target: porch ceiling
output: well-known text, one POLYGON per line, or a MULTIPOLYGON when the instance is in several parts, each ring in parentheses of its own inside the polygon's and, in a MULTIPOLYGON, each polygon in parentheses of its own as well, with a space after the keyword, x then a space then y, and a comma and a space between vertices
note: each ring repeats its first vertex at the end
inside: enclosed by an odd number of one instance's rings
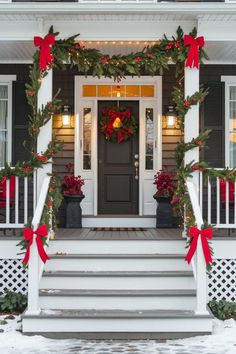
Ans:
MULTIPOLYGON (((0 63, 31 63, 33 54, 35 50, 35 48, 32 41, 0 41, 0 63)), ((205 64, 236 64, 236 41, 212 41, 210 42, 206 42, 206 46, 205 48, 209 56, 210 60, 205 64)), ((96 41, 94 42, 83 42, 86 47, 91 47, 96 48, 109 55, 116 54, 127 54, 131 52, 136 52, 141 50, 147 45, 155 42, 150 41, 119 41, 115 42, 105 41, 107 42, 102 41, 100 42, 96 41)))

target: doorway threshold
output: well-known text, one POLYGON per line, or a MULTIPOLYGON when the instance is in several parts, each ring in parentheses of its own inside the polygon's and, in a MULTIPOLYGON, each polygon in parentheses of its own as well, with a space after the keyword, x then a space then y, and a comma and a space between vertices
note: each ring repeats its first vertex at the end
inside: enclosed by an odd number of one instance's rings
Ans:
POLYGON ((149 216, 127 215, 99 215, 97 216, 83 216, 82 223, 84 228, 85 227, 110 227, 141 228, 155 228, 156 222, 156 217, 154 216, 149 216))
POLYGON ((99 214, 95 216, 93 215, 84 215, 83 218, 155 218, 155 215, 148 215, 142 216, 134 214, 99 214))

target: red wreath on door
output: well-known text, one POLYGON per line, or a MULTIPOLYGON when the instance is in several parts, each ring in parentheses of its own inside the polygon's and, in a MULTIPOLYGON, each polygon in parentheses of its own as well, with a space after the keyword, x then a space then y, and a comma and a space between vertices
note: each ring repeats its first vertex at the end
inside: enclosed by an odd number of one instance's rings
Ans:
POLYGON ((101 127, 101 131, 104 135, 106 140, 114 142, 120 143, 129 139, 136 134, 137 130, 137 122, 130 109, 122 109, 118 110, 117 108, 110 108, 112 109, 103 108, 101 114, 99 121, 100 127, 101 127))

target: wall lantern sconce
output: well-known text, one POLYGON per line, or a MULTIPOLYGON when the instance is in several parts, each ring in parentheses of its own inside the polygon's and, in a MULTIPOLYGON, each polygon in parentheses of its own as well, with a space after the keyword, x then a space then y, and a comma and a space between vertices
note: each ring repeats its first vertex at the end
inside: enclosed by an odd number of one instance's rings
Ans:
POLYGON ((61 115, 62 119, 62 128, 70 128, 71 126, 71 109, 69 105, 63 105, 62 107, 62 111, 61 115))
POLYGON ((168 109, 167 113, 166 114, 166 127, 169 128, 174 128, 176 124, 176 114, 174 110, 173 106, 169 106, 168 109))

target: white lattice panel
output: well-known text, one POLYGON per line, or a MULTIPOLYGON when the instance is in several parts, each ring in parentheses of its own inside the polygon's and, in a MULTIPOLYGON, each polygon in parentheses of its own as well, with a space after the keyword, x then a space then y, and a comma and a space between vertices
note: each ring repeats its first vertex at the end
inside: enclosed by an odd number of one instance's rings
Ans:
POLYGON ((209 276, 208 287, 208 292, 209 300, 215 300, 220 301, 218 300, 236 301, 236 259, 216 259, 213 263, 213 267, 209 276))
POLYGON ((0 259, 0 294, 7 290, 18 292, 25 294, 27 293, 27 285, 28 281, 27 276, 27 272, 22 265, 22 260, 16 259, 0 259))

